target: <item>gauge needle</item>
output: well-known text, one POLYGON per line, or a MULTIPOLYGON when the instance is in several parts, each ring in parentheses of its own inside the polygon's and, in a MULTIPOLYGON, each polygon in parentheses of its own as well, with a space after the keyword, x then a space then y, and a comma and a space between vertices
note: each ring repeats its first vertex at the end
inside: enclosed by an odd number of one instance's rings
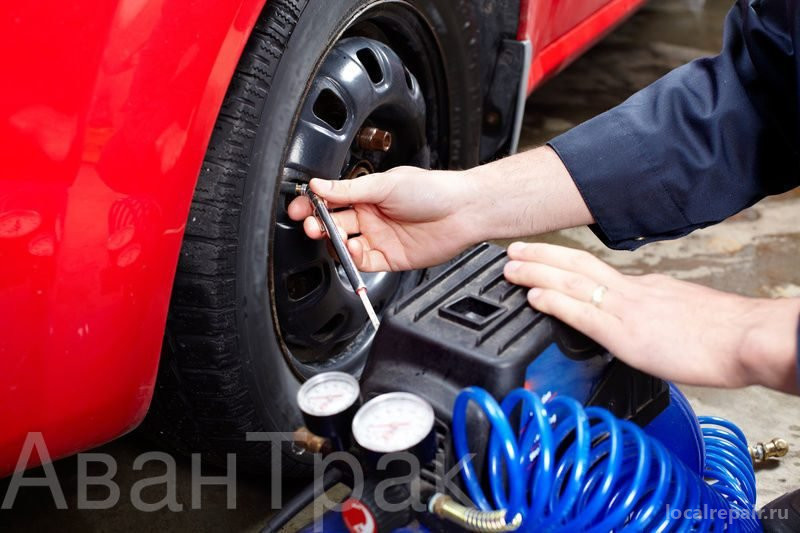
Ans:
POLYGON ((374 430, 377 430, 377 428, 386 428, 386 430, 382 432, 382 438, 387 439, 391 437, 400 427, 409 425, 409 422, 394 422, 396 423, 375 424, 370 427, 374 430))
POLYGON ((310 396, 309 399, 314 400, 329 400, 337 398, 339 398, 343 395, 340 393, 336 394, 322 395, 313 396, 310 396))
POLYGON ((309 400, 318 401, 326 405, 330 403, 330 402, 343 396, 342 394, 332 394, 328 395, 309 396, 309 400))
POLYGON ((399 428, 399 427, 408 425, 408 422, 391 422, 393 423, 375 424, 370 426, 374 429, 377 428, 381 428, 383 427, 395 429, 399 428))

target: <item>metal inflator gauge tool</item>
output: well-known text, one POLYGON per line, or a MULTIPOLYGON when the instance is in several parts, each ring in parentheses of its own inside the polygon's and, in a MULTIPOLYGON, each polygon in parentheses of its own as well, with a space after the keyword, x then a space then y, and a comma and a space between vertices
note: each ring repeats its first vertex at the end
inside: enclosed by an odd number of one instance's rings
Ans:
POLYGON ((334 220, 323 199, 316 194, 305 184, 294 184, 288 183, 283 185, 281 192, 299 195, 306 195, 310 200, 314 208, 317 217, 331 242, 346 275, 354 291, 359 297, 361 301, 373 327, 377 330, 380 325, 380 321, 367 295, 367 287, 348 250, 344 239, 337 230, 334 220))

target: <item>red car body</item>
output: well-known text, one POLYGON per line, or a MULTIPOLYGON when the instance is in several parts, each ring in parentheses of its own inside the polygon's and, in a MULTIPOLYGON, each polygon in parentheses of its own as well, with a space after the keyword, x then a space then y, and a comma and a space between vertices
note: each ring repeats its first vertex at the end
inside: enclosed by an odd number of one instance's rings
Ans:
MULTIPOLYGON (((152 396, 173 278, 195 183, 221 102, 241 53, 265 0, 236 0, 228 2, 188 2, 184 0, 109 0, 102 2, 58 2, 46 0, 8 4, 0 25, 0 47, 4 52, 5 80, 0 87, 0 160, 4 167, 0 191, 0 476, 13 471, 27 433, 41 431, 53 459, 101 444, 134 428, 143 419, 152 396)), ((639 6, 643 0, 522 0, 518 38, 530 41, 534 50, 528 85, 529 93, 639 6)))

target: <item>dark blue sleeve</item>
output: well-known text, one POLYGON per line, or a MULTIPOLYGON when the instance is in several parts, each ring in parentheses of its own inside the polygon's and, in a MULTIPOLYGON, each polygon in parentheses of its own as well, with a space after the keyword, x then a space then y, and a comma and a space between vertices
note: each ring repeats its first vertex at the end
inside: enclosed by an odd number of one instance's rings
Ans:
POLYGON ((797 355, 796 375, 798 391, 800 391, 800 320, 798 321, 797 338, 797 352, 796 357, 797 355))
POLYGON ((726 19, 723 51, 718 56, 699 59, 677 69, 635 95, 622 104, 552 140, 550 144, 567 167, 595 219, 594 232, 611 248, 633 249, 649 241, 674 238, 725 219, 765 197, 796 187, 800 181, 800 164, 798 126, 798 99, 800 12, 797 0, 739 0, 726 19))

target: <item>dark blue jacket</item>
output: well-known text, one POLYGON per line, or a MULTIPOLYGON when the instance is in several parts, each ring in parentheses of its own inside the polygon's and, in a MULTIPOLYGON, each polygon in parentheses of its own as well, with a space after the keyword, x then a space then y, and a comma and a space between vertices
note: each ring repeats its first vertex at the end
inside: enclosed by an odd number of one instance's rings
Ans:
POLYGON ((550 143, 568 168, 595 219, 594 232, 611 248, 633 249, 652 240, 675 238, 725 219, 769 195, 780 193, 800 185, 800 82, 800 0, 739 0, 726 18, 723 50, 718 56, 699 59, 678 68, 618 106, 560 136, 550 143))
MULTIPOLYGON (((720 221, 768 196, 800 186, 800 25, 800 0, 739 0, 726 18, 723 50, 718 56, 696 60, 675 70, 615 108, 567 132, 550 143, 566 165, 595 219, 594 232, 611 248, 633 249, 650 241, 674 238, 720 221)), ((800 384, 800 325, 798 329, 798 380, 800 384)))

